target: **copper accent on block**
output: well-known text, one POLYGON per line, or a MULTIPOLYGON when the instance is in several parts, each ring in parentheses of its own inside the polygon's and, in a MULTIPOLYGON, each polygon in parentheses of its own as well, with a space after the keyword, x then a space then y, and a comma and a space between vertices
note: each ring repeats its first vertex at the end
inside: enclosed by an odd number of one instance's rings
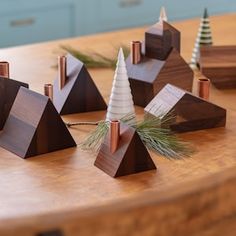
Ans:
POLYGON ((131 44, 131 63, 134 64, 138 64, 141 60, 141 49, 142 45, 141 41, 132 41, 131 44))
POLYGON ((9 78, 10 77, 9 72, 9 63, 5 61, 0 61, 0 77, 9 78))
POLYGON ((67 60, 66 56, 59 56, 58 59, 58 65, 59 81, 59 86, 61 90, 64 86, 65 86, 67 77, 67 60))
POLYGON ((210 88, 210 80, 206 78, 199 78, 198 81, 198 96, 206 100, 209 100, 210 88))
POLYGON ((51 100, 52 102, 53 100, 53 85, 51 84, 45 84, 44 87, 44 95, 49 97, 51 100))
POLYGON ((116 151, 117 149, 119 144, 120 134, 120 122, 118 121, 111 121, 110 124, 110 149, 111 153, 117 152, 116 151))

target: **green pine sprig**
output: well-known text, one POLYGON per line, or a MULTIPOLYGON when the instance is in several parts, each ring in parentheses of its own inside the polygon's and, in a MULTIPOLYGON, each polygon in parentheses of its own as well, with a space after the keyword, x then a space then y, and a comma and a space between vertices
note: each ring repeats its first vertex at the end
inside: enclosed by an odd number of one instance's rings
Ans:
MULTIPOLYGON (((69 53, 84 63, 84 65, 88 68, 110 68, 114 69, 116 66, 117 59, 115 55, 113 56, 115 57, 110 58, 101 54, 97 52, 95 52, 91 54, 82 52, 79 50, 67 45, 61 45, 60 47, 65 53, 69 53)), ((128 47, 123 45, 122 46, 125 58, 128 57, 128 56, 130 52, 128 47)))
MULTIPOLYGON (((169 159, 181 159, 188 156, 192 153, 192 149, 189 144, 185 142, 178 138, 175 134, 171 132, 169 128, 162 128, 162 125, 166 126, 170 122, 171 117, 167 117, 164 121, 157 117, 145 116, 144 119, 138 122, 136 120, 134 115, 129 115, 121 119, 121 121, 129 125, 135 129, 139 135, 141 139, 147 148, 169 159)), ((83 150, 92 150, 96 152, 99 150, 101 144, 108 132, 109 128, 109 121, 101 121, 97 127, 88 137, 81 145, 83 150)))

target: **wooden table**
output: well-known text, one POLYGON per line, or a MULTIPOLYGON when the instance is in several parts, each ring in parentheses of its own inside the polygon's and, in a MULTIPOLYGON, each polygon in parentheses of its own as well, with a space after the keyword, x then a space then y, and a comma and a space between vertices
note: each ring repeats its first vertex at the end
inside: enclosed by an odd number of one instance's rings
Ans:
MULTIPOLYGON (((56 152, 25 160, 21 159, 5 150, 0 149, 0 235, 9 235, 26 236, 58 229, 66 235, 191 235, 236 235, 236 193, 235 189, 236 177, 236 90, 218 90, 212 87, 210 101, 227 108, 227 127, 182 134, 182 138, 189 141, 194 145, 196 152, 191 158, 177 161, 170 161, 160 156, 150 153, 157 166, 157 171, 152 171, 115 179, 111 178, 92 165, 96 157, 90 153, 83 153, 79 147, 56 152)), ((29 83, 32 90, 43 92, 43 83, 52 82, 57 72, 51 67, 56 61, 56 53, 60 44, 66 44, 86 50, 95 50, 108 55, 114 52, 114 45, 128 44, 130 40, 142 39, 145 28, 128 30, 80 38, 71 39, 0 50, 0 58, 11 62, 11 78, 29 83)), ((214 44, 235 44, 236 32, 235 28, 236 14, 231 15, 211 17, 211 23, 213 34, 214 44)), ((174 23, 176 27, 182 32, 182 54, 186 60, 190 60, 192 50, 200 19, 174 23)), ((90 71, 103 96, 108 100, 113 78, 113 70, 95 69, 90 71)), ((88 120, 92 121, 102 119, 106 112, 97 112, 63 117, 67 121, 88 120)), ((78 144, 93 127, 86 126, 69 129, 78 144)), ((139 116, 143 114, 143 110, 137 106, 136 110, 139 116)))

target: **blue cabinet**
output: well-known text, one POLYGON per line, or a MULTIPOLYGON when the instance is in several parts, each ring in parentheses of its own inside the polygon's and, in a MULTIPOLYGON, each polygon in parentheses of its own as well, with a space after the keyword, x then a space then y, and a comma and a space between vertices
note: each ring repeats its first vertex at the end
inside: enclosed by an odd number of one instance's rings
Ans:
POLYGON ((53 39, 70 37, 76 35, 75 17, 74 2, 66 0, 64 1, 56 0, 58 1, 50 0, 50 4, 45 0, 38 1, 18 0, 6 1, 0 1, 1 6, 0 13, 0 47, 4 47, 43 41, 51 40, 53 39))
POLYGON ((99 32, 131 27, 155 23, 159 17, 159 11, 161 6, 165 6, 169 20, 176 20, 194 17, 201 17, 204 7, 208 7, 210 15, 221 13, 236 11, 236 1, 228 0, 201 0, 197 1, 181 0, 176 1, 170 0, 86 0, 42 0, 38 1, 34 0, 0 0, 0 47, 4 47, 50 40, 89 34, 99 32))

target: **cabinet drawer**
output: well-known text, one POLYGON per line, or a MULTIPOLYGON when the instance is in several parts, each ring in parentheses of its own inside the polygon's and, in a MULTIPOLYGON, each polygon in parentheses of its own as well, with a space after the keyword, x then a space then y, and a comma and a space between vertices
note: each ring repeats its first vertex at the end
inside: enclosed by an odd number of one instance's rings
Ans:
POLYGON ((7 46, 23 44, 42 41, 51 40, 57 38, 61 38, 66 37, 73 36, 74 32, 73 31, 73 9, 71 5, 64 6, 58 6, 51 8, 34 9, 25 11, 8 13, 8 15, 0 17, 0 30, 1 34, 0 45, 1 47, 7 46))
POLYGON ((162 4, 156 0, 116 0, 110 1, 104 0, 100 0, 98 8, 99 8, 98 12, 100 17, 101 26, 105 29, 111 29, 117 27, 128 27, 142 24, 149 23, 153 20, 154 22, 158 20, 159 16, 159 10, 162 4))

